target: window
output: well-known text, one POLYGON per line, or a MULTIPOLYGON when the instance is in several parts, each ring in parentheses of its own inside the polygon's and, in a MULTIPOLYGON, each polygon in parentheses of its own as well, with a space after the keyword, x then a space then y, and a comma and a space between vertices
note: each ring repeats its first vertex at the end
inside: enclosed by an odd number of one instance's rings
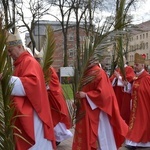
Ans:
POLYGON ((133 52, 134 48, 132 45, 132 50, 133 52))
POLYGON ((148 52, 146 55, 146 59, 148 59, 148 52))
POLYGON ((132 56, 132 62, 133 60, 133 54, 132 56))
POLYGON ((143 49, 145 49, 145 43, 143 43, 143 49))
POLYGON ((132 51, 132 46, 130 46, 130 51, 132 51))
POLYGON ((130 61, 132 61, 132 58, 130 54, 130 61))
POLYGON ((146 49, 148 49, 148 42, 146 42, 146 49))
POLYGON ((142 35, 140 35, 140 39, 142 39, 142 35))
POLYGON ((74 50, 73 49, 69 49, 69 57, 74 57, 74 50))
POLYGON ((74 41, 74 35, 73 34, 69 34, 68 37, 68 41, 74 41))
POLYGON ((136 50, 136 45, 134 45, 134 49, 132 50, 136 50))
POLYGON ((140 49, 142 49, 142 43, 140 43, 140 49))

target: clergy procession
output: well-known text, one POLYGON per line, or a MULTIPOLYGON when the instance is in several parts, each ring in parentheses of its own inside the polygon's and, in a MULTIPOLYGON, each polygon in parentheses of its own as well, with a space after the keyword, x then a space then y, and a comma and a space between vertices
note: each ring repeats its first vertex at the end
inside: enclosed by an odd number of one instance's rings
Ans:
MULTIPOLYGON (((15 119, 13 123, 13 133, 15 150, 57 150, 62 142, 70 138, 74 138, 71 144, 72 150, 150 150, 150 129, 149 125, 150 115, 150 91, 150 76, 145 67, 145 55, 136 53, 134 57, 134 66, 132 67, 128 65, 124 55, 123 59, 125 75, 124 76, 119 65, 116 65, 115 69, 112 75, 109 77, 103 69, 99 61, 95 55, 91 57, 86 68, 82 78, 85 84, 84 83, 75 94, 76 103, 73 104, 76 111, 76 121, 72 124, 72 117, 69 113, 69 111, 60 82, 55 70, 52 66, 48 66, 47 73, 47 80, 42 68, 41 63, 43 57, 38 54, 34 57, 23 45, 18 29, 16 27, 14 35, 7 31, 6 35, 7 35, 6 43, 7 49, 7 55, 13 59, 13 73, 10 77, 9 83, 12 87, 10 99, 13 103, 14 111, 13 115, 15 119), (70 129, 74 130, 73 134, 70 129)), ((0 72, 0 80, 3 85, 4 73, 0 72)), ((65 150, 70 150, 66 146, 65 150)))

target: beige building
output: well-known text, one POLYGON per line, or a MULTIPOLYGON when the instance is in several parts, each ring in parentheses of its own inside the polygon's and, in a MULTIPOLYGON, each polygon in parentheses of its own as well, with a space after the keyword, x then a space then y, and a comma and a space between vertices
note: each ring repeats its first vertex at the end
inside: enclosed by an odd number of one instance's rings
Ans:
MULTIPOLYGON (((150 71, 150 19, 149 21, 141 23, 142 24, 133 25, 135 26, 130 28, 129 27, 127 35, 124 36, 124 48, 127 58, 127 60, 130 66, 134 66, 134 55, 135 53, 144 54, 146 55, 146 66, 148 67, 149 73, 150 71)), ((109 72, 111 69, 112 57, 114 54, 114 49, 112 45, 105 50, 100 54, 103 56, 105 56, 103 61, 101 62, 105 69, 109 72)))
POLYGON ((128 48, 127 57, 129 64, 129 65, 133 66, 134 64, 134 55, 136 52, 140 54, 145 54, 146 56, 146 64, 149 69, 150 69, 150 21, 146 21, 148 22, 144 22, 135 26, 137 27, 130 31, 131 32, 129 40, 129 44, 128 48))

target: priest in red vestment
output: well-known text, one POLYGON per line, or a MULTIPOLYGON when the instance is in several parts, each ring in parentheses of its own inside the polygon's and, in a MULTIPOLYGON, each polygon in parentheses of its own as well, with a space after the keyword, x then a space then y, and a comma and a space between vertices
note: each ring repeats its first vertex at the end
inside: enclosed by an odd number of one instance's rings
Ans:
POLYGON ((10 84, 13 84, 12 99, 14 103, 15 109, 15 115, 17 115, 15 122, 14 136, 15 142, 15 150, 53 150, 55 147, 55 140, 51 113, 49 105, 48 97, 45 85, 44 77, 42 69, 38 62, 24 49, 18 30, 16 29, 14 34, 8 33, 7 44, 8 55, 13 58, 14 64, 14 73, 10 80, 10 84), (16 135, 20 135, 20 137, 16 135))
POLYGON ((142 54, 135 53, 134 67, 136 74, 136 78, 135 76, 132 88, 132 108, 130 116, 129 129, 125 142, 125 146, 120 148, 119 150, 128 150, 132 149, 141 150, 150 150, 150 128, 149 124, 150 116, 150 108, 149 110, 150 102, 150 90, 149 92, 150 86, 150 76, 148 72, 144 69, 145 63, 145 55, 140 55, 142 54))
POLYGON ((73 141, 72 150, 117 150, 118 147, 122 144, 127 133, 128 128, 127 125, 120 115, 116 97, 115 95, 109 79, 105 72, 97 62, 94 63, 92 67, 88 69, 87 74, 87 76, 96 71, 94 79, 83 87, 82 90, 76 93, 76 99, 77 97, 80 101, 80 108, 78 112, 77 111, 76 121, 75 132, 73 141))
POLYGON ((134 71, 132 67, 127 65, 126 62, 125 56, 124 58, 124 63, 125 63, 124 67, 126 79, 124 79, 122 74, 120 68, 117 68, 114 72, 114 73, 110 78, 110 80, 112 84, 117 100, 119 107, 120 113, 122 117, 125 121, 128 125, 129 124, 129 120, 131 105, 130 106, 131 102, 131 87, 133 79, 135 76, 135 75, 134 71), (127 82, 124 82, 125 81, 127 82))
POLYGON ((68 109, 65 98, 63 94, 62 88, 57 74, 53 67, 52 66, 49 68, 50 76, 50 80, 49 85, 47 90, 50 103, 51 110, 52 114, 52 118, 54 126, 55 135, 57 143, 62 142, 62 141, 67 139, 73 136, 70 130, 69 130, 71 127, 71 117, 70 117, 68 109))

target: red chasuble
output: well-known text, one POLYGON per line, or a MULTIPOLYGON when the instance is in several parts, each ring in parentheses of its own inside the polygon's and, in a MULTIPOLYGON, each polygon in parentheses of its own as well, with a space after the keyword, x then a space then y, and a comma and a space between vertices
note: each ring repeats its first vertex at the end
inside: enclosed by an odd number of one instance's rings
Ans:
POLYGON ((46 92, 48 92, 49 100, 51 105, 52 119, 55 127, 59 122, 60 122, 65 124, 67 129, 71 128, 71 119, 69 115, 68 109, 63 93, 59 80, 58 76, 55 71, 53 67, 50 67, 50 80, 49 85, 50 89, 46 92))
POLYGON ((14 131, 19 134, 25 139, 29 142, 28 143, 20 138, 16 136, 15 137, 16 146, 16 150, 26 150, 30 148, 31 146, 35 144, 34 129, 34 112, 35 110, 38 116, 41 120, 43 124, 44 132, 44 137, 49 140, 53 142, 53 147, 55 144, 54 139, 55 141, 54 135, 52 119, 49 105, 48 96, 46 91, 45 80, 44 82, 43 72, 39 64, 28 52, 25 52, 21 54, 21 55, 14 63, 14 76, 15 76, 19 77, 22 82, 23 86, 25 90, 26 96, 14 96, 13 99, 15 106, 16 110, 16 114, 20 116, 16 118, 15 125, 21 132, 18 133, 18 129, 14 131))
MULTIPOLYGON (((116 85, 113 86, 114 91, 116 96, 119 107, 120 113, 122 117, 126 122, 128 124, 129 124, 130 108, 131 108, 130 106, 131 98, 131 94, 129 93, 124 92, 124 87, 120 86, 117 86, 117 82, 116 85)), ((126 66, 125 69, 126 80, 130 83, 132 83, 133 79, 135 76, 135 74, 133 68, 129 66, 126 66)), ((119 72, 122 78, 122 80, 124 80, 122 75, 120 69, 115 70, 118 72, 119 72)), ((115 77, 113 74, 110 78, 111 83, 115 77)))
POLYGON ((127 137, 127 139, 132 141, 135 142, 141 142, 145 143, 146 142, 150 142, 150 127, 149 123, 150 119, 150 76, 145 70, 141 75, 136 78, 133 84, 132 95, 132 108, 129 125, 129 131, 127 137))
POLYGON ((81 100, 80 110, 79 111, 77 115, 78 120, 77 121, 75 129, 75 133, 73 142, 73 146, 72 150, 97 150, 98 146, 97 147, 98 132, 99 116, 101 112, 101 110, 107 114, 111 125, 113 129, 115 139, 117 147, 118 147, 122 144, 127 133, 128 128, 125 122, 120 115, 118 106, 116 98, 112 87, 109 79, 103 69, 101 68, 97 65, 96 65, 90 69, 89 72, 91 72, 94 70, 99 70, 99 71, 93 81, 89 83, 83 87, 82 91, 86 92, 88 96, 92 101, 98 108, 92 110, 89 104, 85 98, 81 100))

